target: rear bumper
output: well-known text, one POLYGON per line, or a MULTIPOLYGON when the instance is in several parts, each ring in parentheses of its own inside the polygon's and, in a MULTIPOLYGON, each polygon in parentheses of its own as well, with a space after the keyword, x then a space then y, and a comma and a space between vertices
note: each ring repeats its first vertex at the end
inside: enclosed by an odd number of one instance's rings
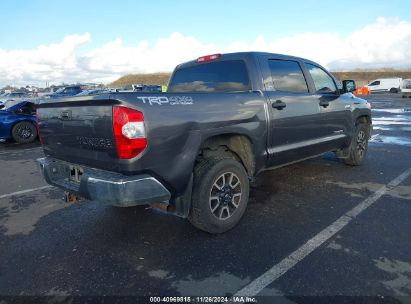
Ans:
POLYGON ((129 206, 142 205, 157 202, 163 202, 168 203, 171 196, 170 192, 155 178, 147 174, 128 176, 119 173, 107 171, 81 166, 83 172, 78 182, 70 179, 71 171, 76 165, 49 157, 37 159, 43 178, 50 184, 90 200, 118 206, 129 206))

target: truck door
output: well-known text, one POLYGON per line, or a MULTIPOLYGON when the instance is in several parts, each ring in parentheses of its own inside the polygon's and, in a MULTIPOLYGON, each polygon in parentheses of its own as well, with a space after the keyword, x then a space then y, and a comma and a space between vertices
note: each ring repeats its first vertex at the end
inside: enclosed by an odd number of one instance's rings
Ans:
POLYGON ((320 107, 318 99, 311 94, 306 78, 308 76, 303 71, 302 62, 280 57, 280 58, 261 56, 259 60, 261 69, 263 76, 269 116, 269 136, 267 144, 267 149, 269 157, 268 162, 268 166, 278 166, 304 158, 318 154, 323 152, 320 144, 326 134, 321 126, 320 119, 320 107))
POLYGON ((312 63, 305 62, 305 67, 311 77, 313 92, 314 90, 313 96, 317 101, 320 106, 320 121, 322 130, 325 136, 329 137, 331 140, 326 143, 327 149, 336 149, 349 144, 348 143, 352 131, 352 118, 351 109, 353 102, 353 94, 340 94, 339 90, 333 77, 325 70, 321 67, 312 63))

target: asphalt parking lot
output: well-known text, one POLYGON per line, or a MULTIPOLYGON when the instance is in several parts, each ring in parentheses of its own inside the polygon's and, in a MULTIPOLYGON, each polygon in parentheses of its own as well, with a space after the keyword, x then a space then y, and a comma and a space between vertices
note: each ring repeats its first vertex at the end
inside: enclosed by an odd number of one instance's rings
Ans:
POLYGON ((287 303, 304 303, 313 299, 317 302, 327 298, 306 298, 302 296, 372 296, 369 301, 382 301, 386 303, 410 303, 411 295, 411 100, 393 94, 367 96, 372 105, 374 130, 365 164, 360 167, 347 167, 332 154, 261 174, 257 180, 257 186, 252 189, 250 202, 245 217, 236 228, 222 235, 215 236, 204 233, 191 226, 188 221, 150 209, 145 206, 121 209, 99 205, 96 201, 69 205, 62 201, 62 191, 46 185, 36 168, 35 159, 44 155, 38 143, 26 146, 21 146, 9 143, 0 143, 0 295, 97 296, 109 295, 124 296, 230 296, 248 291, 261 303, 272 303, 273 299, 287 303))

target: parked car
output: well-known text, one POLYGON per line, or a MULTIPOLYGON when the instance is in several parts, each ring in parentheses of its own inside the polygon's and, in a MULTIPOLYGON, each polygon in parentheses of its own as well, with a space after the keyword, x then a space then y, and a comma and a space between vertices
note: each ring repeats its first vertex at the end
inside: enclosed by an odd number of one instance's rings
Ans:
POLYGON ((2 108, 7 101, 18 101, 27 100, 31 98, 32 97, 30 94, 23 92, 13 92, 9 93, 5 93, 0 96, 0 109, 2 108))
POLYGON ((234 227, 244 214, 249 198, 249 182, 260 172, 317 156, 332 150, 349 165, 358 166, 365 160, 371 128, 371 116, 370 103, 349 93, 356 89, 354 80, 344 80, 340 90, 333 76, 320 65, 307 59, 277 54, 246 52, 242 53, 208 55, 177 66, 170 79, 167 93, 122 92, 98 95, 91 97, 76 97, 57 102, 41 103, 38 109, 38 127, 46 158, 37 159, 46 182, 68 191, 67 200, 74 201, 77 196, 107 204, 124 207, 147 204, 188 219, 195 227, 211 233, 222 233, 234 227))
POLYGON ((31 96, 31 95, 25 92, 11 92, 9 93, 5 93, 0 96, 1 99, 4 100, 14 100, 24 98, 30 98, 31 96))
POLYGON ((378 79, 374 80, 367 85, 368 89, 370 93, 378 93, 385 92, 396 93, 400 92, 401 82, 402 82, 402 78, 380 78, 382 79, 378 79))
POLYGON ((137 84, 133 84, 132 86, 132 90, 135 92, 162 92, 162 89, 161 85, 153 85, 137 84))
POLYGON ((126 91, 130 92, 133 90, 127 90, 123 87, 110 87, 112 88, 108 88, 109 92, 126 92, 126 91))
POLYGON ((109 91, 109 89, 103 88, 97 88, 93 89, 88 89, 84 90, 81 92, 75 95, 76 96, 83 96, 99 94, 108 93, 109 91))
POLYGON ((401 84, 401 88, 402 98, 410 97, 411 99, 411 79, 404 79, 401 84))
POLYGON ((47 96, 45 97, 52 98, 58 98, 72 96, 79 94, 82 90, 81 86, 67 86, 59 89, 53 93, 45 95, 47 96))
POLYGON ((12 139, 19 143, 28 143, 34 141, 37 137, 36 119, 35 115, 36 111, 36 106, 33 102, 27 101, 7 101, 4 106, 0 111, 0 139, 4 140, 7 139, 12 139))

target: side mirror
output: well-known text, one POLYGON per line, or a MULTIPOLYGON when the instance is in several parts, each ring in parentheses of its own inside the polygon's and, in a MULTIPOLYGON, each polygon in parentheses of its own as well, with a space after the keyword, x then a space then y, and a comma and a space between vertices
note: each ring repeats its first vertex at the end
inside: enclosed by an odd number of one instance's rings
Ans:
POLYGON ((342 88, 343 93, 348 93, 352 92, 356 90, 356 84, 354 80, 343 80, 342 82, 343 86, 343 90, 342 88))

